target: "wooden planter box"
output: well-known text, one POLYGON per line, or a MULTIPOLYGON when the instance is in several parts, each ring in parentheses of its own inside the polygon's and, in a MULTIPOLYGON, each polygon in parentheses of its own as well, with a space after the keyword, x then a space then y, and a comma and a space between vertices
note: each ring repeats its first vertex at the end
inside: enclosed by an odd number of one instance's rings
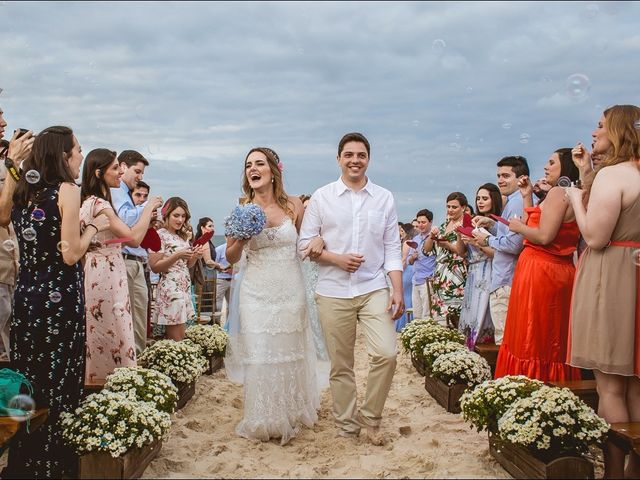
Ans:
POLYGON ((189 383, 181 382, 176 382, 176 386, 178 389, 178 398, 177 403, 176 410, 182 409, 190 399, 194 396, 195 392, 195 380, 189 383))
POLYGON ((222 368, 224 364, 224 357, 220 356, 212 356, 208 358, 209 364, 208 368, 205 372, 206 375, 211 375, 222 368))
POLYGON ((101 392, 106 382, 106 379, 97 379, 90 383, 85 383, 84 386, 82 399, 86 398, 88 395, 101 392))
POLYGON ((426 368, 423 361, 422 360, 418 358, 412 353, 411 356, 411 360, 413 365, 421 376, 425 376, 426 374, 426 368))
POLYGON ((106 478, 119 479, 123 479, 140 478, 151 461, 156 457, 160 450, 162 445, 162 440, 158 439, 152 443, 141 448, 136 447, 131 449, 117 458, 113 458, 109 453, 103 452, 95 452, 83 455, 79 457, 79 469, 78 474, 80 479, 102 479, 106 478))
POLYGON ((594 467, 592 462, 583 457, 570 455, 547 459, 539 458, 533 454, 527 449, 503 440, 496 435, 489 434, 489 447, 490 453, 510 475, 517 479, 594 479, 594 467))
POLYGON ((463 384, 456 384, 452 386, 448 386, 440 380, 428 375, 425 378, 425 388, 430 395, 444 408, 451 413, 461 413, 460 398, 469 385, 463 384))

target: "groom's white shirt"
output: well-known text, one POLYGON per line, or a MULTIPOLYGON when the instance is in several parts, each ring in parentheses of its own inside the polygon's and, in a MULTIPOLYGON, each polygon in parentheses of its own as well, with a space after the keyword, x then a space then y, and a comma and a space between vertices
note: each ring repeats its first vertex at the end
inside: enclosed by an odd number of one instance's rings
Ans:
POLYGON ((341 178, 315 191, 304 213, 298 244, 299 248, 304 248, 313 237, 320 235, 324 241, 326 250, 337 254, 356 253, 363 255, 365 260, 356 272, 352 274, 332 265, 319 263, 319 276, 315 293, 324 296, 338 298, 351 298, 388 287, 385 276, 385 271, 402 270, 401 249, 396 208, 394 199, 391 192, 367 180, 365 187, 357 193, 346 186, 341 178))

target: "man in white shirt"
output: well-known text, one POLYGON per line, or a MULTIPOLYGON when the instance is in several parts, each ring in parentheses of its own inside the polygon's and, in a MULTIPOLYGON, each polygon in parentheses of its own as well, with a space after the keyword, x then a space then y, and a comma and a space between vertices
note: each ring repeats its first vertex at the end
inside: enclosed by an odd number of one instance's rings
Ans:
POLYGON ((313 194, 305 213, 300 232, 299 248, 303 250, 314 236, 322 236, 326 248, 315 259, 319 264, 319 275, 316 291, 316 303, 331 361, 330 383, 333 400, 333 410, 340 437, 356 437, 363 426, 367 431, 371 441, 376 444, 384 443, 378 431, 385 402, 390 388, 396 365, 396 335, 394 321, 404 312, 401 252, 394 198, 389 191, 371 182, 365 174, 369 163, 370 148, 368 140, 361 133, 351 133, 344 136, 339 143, 337 160, 342 173, 338 180, 319 189, 313 194), (353 369, 357 322, 364 330, 367 351, 371 360, 364 402, 357 412, 355 375, 353 369), (391 295, 385 277, 385 270, 389 275, 393 291, 391 295))

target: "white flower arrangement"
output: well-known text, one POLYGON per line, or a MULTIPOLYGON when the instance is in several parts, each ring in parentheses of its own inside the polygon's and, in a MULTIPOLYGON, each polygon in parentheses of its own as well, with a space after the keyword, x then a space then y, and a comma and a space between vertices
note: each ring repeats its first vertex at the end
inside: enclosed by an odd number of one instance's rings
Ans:
POLYGON ((543 382, 529 378, 523 375, 512 375, 482 382, 472 390, 466 391, 461 397, 460 402, 463 418, 475 426, 478 432, 485 430, 495 435, 498 431, 498 421, 506 411, 516 400, 528 397, 535 391, 544 386, 543 382))
POLYGON ((450 386, 457 384, 477 385, 487 380, 491 379, 491 372, 490 367, 486 360, 477 353, 465 350, 456 351, 439 356, 433 363, 431 370, 431 375, 450 386))
POLYGON ((137 367, 124 367, 116 368, 113 373, 106 378, 104 389, 110 391, 123 393, 134 399, 153 403, 158 410, 170 413, 174 412, 178 397, 178 390, 168 376, 156 370, 135 366, 137 367))
POLYGON ((172 422, 168 413, 157 410, 152 403, 135 400, 120 392, 104 391, 89 395, 73 413, 66 412, 61 414, 62 435, 64 440, 73 447, 79 455, 97 451, 108 452, 113 458, 118 457, 134 447, 141 447, 165 436, 169 430, 172 422))
POLYGON ((567 388, 562 388, 543 386, 529 396, 518 400, 512 404, 498 421, 498 431, 501 438, 542 454, 586 453, 591 445, 602 445, 611 426, 567 388))
POLYGON ((208 357, 215 356, 224 356, 229 337, 227 333, 217 324, 211 325, 195 325, 186 329, 185 338, 190 340, 199 345, 202 349, 204 355, 208 357))
POLYGON ((440 356, 445 354, 463 350, 467 351, 468 350, 466 346, 460 343, 451 341, 445 341, 441 342, 434 342, 426 345, 423 350, 422 356, 426 370, 430 372, 434 361, 440 356))
POLYGON ((159 371, 170 377, 174 383, 178 382, 189 383, 193 381, 206 370, 208 362, 201 354, 201 348, 189 340, 177 342, 173 340, 160 340, 145 349, 138 358, 138 362, 141 366, 159 371))
POLYGON ((451 341, 463 344, 465 343, 465 336, 458 331, 439 325, 434 320, 428 319, 423 322, 410 328, 415 321, 410 323, 402 332, 401 336, 401 340, 406 351, 420 358, 422 357, 425 346, 435 342, 451 341))

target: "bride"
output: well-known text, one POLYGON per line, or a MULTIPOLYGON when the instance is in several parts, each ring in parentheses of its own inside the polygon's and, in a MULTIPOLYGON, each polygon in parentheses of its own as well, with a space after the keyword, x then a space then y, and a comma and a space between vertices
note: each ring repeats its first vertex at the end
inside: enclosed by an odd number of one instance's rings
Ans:
MULTIPOLYGON (((287 195, 284 191, 281 172, 282 166, 276 152, 267 148, 253 148, 245 159, 243 182, 244 202, 259 205, 265 213, 268 222, 262 232, 248 241, 227 237, 226 257, 229 262, 242 265, 234 280, 230 312, 227 325, 230 339, 224 363, 229 379, 244 384, 244 415, 235 432, 245 438, 267 441, 272 438, 279 438, 282 446, 298 433, 300 426, 312 427, 317 420, 317 410, 320 405, 318 380, 316 370, 316 354, 309 322, 304 283, 297 250, 297 240, 304 210, 299 198, 287 195)), ((324 245, 319 237, 301 254, 315 256, 321 252, 324 245)))

